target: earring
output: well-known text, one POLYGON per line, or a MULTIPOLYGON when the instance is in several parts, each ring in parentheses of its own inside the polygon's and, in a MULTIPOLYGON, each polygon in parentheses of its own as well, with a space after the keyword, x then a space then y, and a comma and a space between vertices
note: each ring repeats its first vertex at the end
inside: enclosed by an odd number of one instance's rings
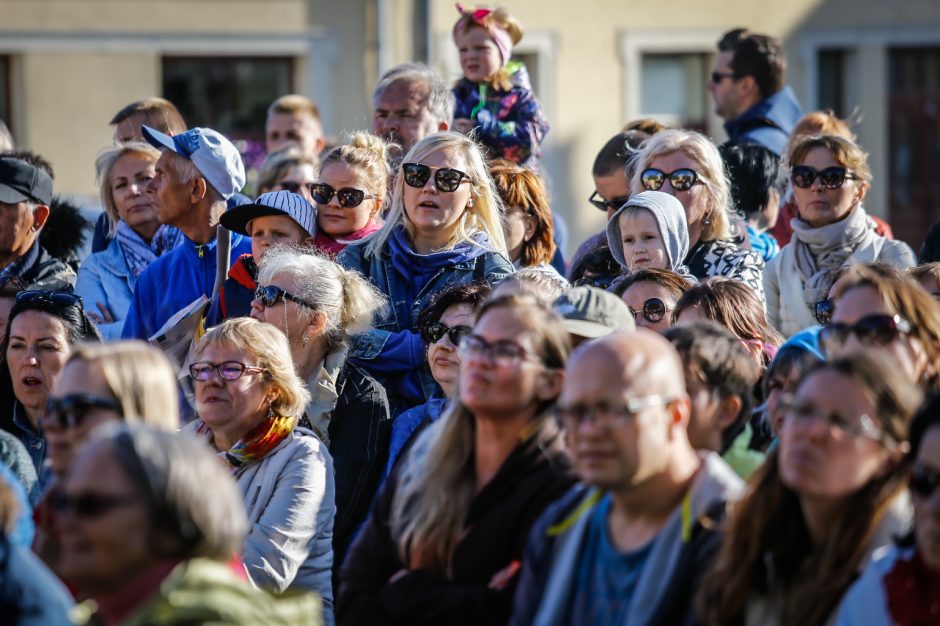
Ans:
POLYGON ((268 401, 268 410, 267 417, 268 419, 272 419, 276 417, 275 412, 274 414, 272 403, 270 399, 268 401))
POLYGON ((711 223, 711 216, 710 214, 706 214, 702 220, 703 224, 703 225, 707 225, 711 223))
POLYGON ((302 338, 302 342, 303 346, 307 346, 310 340, 310 339, 309 335, 305 333, 302 338))

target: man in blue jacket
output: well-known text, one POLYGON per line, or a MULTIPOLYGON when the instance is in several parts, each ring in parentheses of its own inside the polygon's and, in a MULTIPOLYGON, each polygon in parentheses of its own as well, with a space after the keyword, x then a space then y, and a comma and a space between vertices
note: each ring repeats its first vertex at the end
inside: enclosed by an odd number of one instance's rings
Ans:
MULTIPOLYGON (((155 167, 155 175, 145 190, 154 196, 157 217, 161 224, 171 224, 183 232, 185 239, 177 248, 154 261, 139 277, 122 333, 123 338, 148 339, 162 327, 168 319, 202 295, 211 297, 217 271, 217 251, 219 220, 226 207, 226 201, 240 190, 245 182, 245 172, 241 157, 234 145, 217 131, 204 128, 195 128, 171 137, 144 125, 143 138, 163 152, 155 167)), ((234 258, 250 251, 250 240, 239 235, 231 234, 231 253, 234 258)))
POLYGON ((792 89, 786 85, 786 61, 779 41, 772 37, 754 33, 740 27, 725 33, 718 43, 719 51, 707 85, 715 102, 715 113, 725 120, 724 126, 730 141, 761 144, 782 157, 790 134, 803 112, 792 89))

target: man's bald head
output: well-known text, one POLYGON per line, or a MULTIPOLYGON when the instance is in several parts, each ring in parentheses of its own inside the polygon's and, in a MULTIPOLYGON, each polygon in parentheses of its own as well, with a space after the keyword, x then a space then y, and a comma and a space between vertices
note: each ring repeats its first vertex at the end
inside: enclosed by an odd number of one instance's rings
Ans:
POLYGON ((673 397, 686 393, 681 359, 673 345, 659 334, 643 329, 632 332, 617 332, 584 344, 570 356, 567 376, 585 376, 583 368, 597 369, 597 374, 605 379, 606 384, 643 389, 647 393, 652 393, 673 397))

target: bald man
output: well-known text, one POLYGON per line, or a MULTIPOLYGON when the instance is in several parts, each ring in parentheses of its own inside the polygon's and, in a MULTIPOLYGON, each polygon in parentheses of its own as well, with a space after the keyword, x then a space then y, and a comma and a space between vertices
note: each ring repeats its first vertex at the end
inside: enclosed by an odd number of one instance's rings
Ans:
POLYGON ((583 345, 569 359, 557 413, 566 429, 574 466, 583 482, 546 511, 534 527, 525 556, 513 611, 513 625, 681 624, 693 621, 692 600, 701 578, 722 539, 716 523, 724 514, 725 501, 739 498, 744 484, 715 452, 695 452, 687 435, 691 404, 685 388, 682 360, 672 345, 658 334, 643 329, 633 332, 619 332, 583 345))

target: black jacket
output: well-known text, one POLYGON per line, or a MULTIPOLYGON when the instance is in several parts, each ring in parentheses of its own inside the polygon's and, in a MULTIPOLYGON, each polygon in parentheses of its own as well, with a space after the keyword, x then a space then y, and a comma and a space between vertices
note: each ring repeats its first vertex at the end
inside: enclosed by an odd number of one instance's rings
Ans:
POLYGON ((58 259, 51 256, 42 246, 38 246, 38 255, 35 260, 26 267, 19 268, 9 280, 0 286, 5 291, 43 290, 62 291, 72 291, 76 280, 76 274, 70 266, 58 259))
POLYGON ((553 421, 546 421, 538 432, 524 441, 513 451, 493 478, 473 500, 465 522, 465 533, 453 554, 450 577, 425 570, 410 571, 390 584, 388 579, 405 566, 399 558, 395 540, 390 534, 389 519, 397 483, 397 472, 392 474, 384 486, 362 533, 354 544, 341 570, 336 614, 339 625, 446 624, 450 626, 469 625, 506 624, 510 616, 513 594, 518 577, 514 574, 505 586, 497 590, 489 587, 494 575, 518 567, 531 526, 546 507, 574 483, 564 450, 562 434, 553 421))

